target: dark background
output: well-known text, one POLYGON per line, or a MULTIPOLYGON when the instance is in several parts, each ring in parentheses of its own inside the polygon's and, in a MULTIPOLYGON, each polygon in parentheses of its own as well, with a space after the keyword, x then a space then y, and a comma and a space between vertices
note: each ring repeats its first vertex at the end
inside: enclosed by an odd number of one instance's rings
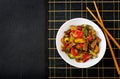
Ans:
POLYGON ((46 18, 46 9, 45 4, 46 4, 45 0, 0 0, 0 79, 41 79, 45 78, 45 75, 47 78, 47 72, 48 72, 46 68, 47 66, 45 56, 48 53, 45 51, 47 47, 46 46, 47 43, 45 43, 46 41, 46 28, 47 24, 45 24, 46 18))

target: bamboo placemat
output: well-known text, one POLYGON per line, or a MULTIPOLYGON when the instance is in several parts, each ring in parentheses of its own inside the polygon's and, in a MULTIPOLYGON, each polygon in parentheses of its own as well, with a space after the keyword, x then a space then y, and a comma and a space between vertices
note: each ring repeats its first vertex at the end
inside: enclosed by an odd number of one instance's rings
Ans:
MULTIPOLYGON (((60 57, 57 51, 55 43, 56 34, 61 25, 66 21, 70 19, 75 18, 81 17, 89 19, 93 21, 97 24, 97 23, 87 11, 86 8, 87 5, 94 13, 95 11, 93 1, 94 0, 48 0, 48 21, 48 51, 48 58, 49 62, 48 67, 49 73, 48 78, 53 79, 66 79, 64 78, 73 79, 78 79, 76 78, 83 79, 120 79, 116 71, 112 57, 108 45, 107 47, 105 55, 101 61, 96 65, 90 68, 84 69, 79 69, 69 65, 60 57)), ((98 6, 102 17, 104 22, 105 26, 111 34, 117 41, 120 45, 120 1, 118 0, 104 0, 106 1, 100 0, 96 0, 96 2, 98 6)), ((120 50, 114 45, 112 41, 111 42, 112 46, 118 61, 119 65, 120 65, 120 50)))

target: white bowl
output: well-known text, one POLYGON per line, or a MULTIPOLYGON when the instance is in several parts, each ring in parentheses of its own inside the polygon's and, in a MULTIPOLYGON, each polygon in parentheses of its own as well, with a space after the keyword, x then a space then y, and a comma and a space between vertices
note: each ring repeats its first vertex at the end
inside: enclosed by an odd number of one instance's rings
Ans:
POLYGON ((64 23, 60 28, 58 31, 56 38, 56 46, 59 54, 65 62, 75 67, 82 68, 86 68, 96 65, 103 57, 105 53, 106 49, 106 40, 104 35, 102 31, 98 26, 99 25, 97 25, 93 22, 87 19, 83 18, 75 18, 70 20, 69 20, 64 23), (100 50, 98 54, 98 57, 94 59, 90 59, 87 61, 83 63, 76 62, 75 59, 70 59, 66 53, 61 50, 61 44, 62 46, 61 39, 64 35, 64 31, 68 30, 71 24, 72 25, 83 25, 81 24, 86 24, 90 25, 96 30, 97 34, 97 37, 98 35, 100 39, 101 37, 101 41, 99 46, 100 48, 100 50))

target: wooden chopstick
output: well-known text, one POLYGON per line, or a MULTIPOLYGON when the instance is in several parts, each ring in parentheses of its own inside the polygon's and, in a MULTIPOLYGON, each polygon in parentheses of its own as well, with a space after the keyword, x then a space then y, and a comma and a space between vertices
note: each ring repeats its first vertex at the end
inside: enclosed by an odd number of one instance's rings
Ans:
POLYGON ((110 49, 111 53, 115 66, 119 76, 120 74, 120 69, 117 61, 113 50, 108 37, 106 33, 105 34, 107 40, 108 44, 108 45, 110 49))
POLYGON ((87 6, 86 8, 93 17, 98 23, 101 27, 108 35, 110 38, 118 48, 119 50, 120 48, 120 46, 117 42, 107 30, 104 26, 102 23, 101 25, 101 23, 92 12, 87 6))
POLYGON ((95 1, 94 0, 94 4, 98 17, 98 18, 103 25, 104 25, 103 22, 103 21, 101 17, 98 9, 95 1))
MULTIPOLYGON (((108 43, 112 56, 112 57, 114 61, 115 66, 119 75, 120 75, 120 71, 119 66, 116 59, 114 52, 111 45, 108 37, 105 31, 104 32, 108 43)), ((98 9, 95 1, 94 0, 94 5, 99 19, 102 25, 104 26, 104 25, 103 21, 101 17, 98 9)))

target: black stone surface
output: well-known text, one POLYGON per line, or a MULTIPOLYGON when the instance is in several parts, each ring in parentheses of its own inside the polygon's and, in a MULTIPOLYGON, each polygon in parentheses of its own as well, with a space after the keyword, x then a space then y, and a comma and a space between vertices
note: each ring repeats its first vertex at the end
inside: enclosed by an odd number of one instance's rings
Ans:
POLYGON ((46 54, 47 54, 46 50, 47 48, 46 37, 47 39, 46 32, 47 31, 46 28, 47 24, 46 23, 46 5, 47 1, 45 0, 0 0, 0 79, 43 79, 47 77, 47 72, 48 72, 46 68, 47 68, 46 54))

